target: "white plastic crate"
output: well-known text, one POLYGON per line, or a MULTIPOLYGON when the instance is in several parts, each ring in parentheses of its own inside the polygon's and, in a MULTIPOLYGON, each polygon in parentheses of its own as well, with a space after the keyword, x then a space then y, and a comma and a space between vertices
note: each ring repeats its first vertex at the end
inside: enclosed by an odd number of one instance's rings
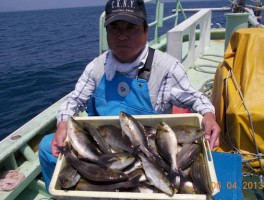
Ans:
MULTIPOLYGON (((63 155, 60 155, 57 162, 53 176, 51 182, 49 190, 52 195, 58 197, 64 197, 66 199, 131 199, 170 199, 185 200, 190 199, 194 200, 206 199, 206 195, 202 194, 175 194, 171 197, 166 194, 162 193, 146 193, 124 192, 111 192, 85 191, 63 190, 60 186, 58 182, 58 175, 65 165, 67 161, 63 155)), ((198 114, 164 114, 160 115, 133 115, 136 119, 140 121, 143 125, 152 126, 156 125, 162 121, 166 122, 170 127, 181 125, 189 125, 199 127, 201 127, 202 116, 198 114)), ((96 127, 103 125, 119 125, 119 116, 113 117, 75 117, 75 121, 76 120, 81 123, 87 123, 91 124, 96 127)), ((209 147, 208 141, 203 140, 203 144, 204 156, 209 176, 208 178, 209 182, 213 185, 217 184, 217 179, 214 166, 210 148, 209 147)), ((213 195, 219 192, 219 188, 213 187, 213 195)))

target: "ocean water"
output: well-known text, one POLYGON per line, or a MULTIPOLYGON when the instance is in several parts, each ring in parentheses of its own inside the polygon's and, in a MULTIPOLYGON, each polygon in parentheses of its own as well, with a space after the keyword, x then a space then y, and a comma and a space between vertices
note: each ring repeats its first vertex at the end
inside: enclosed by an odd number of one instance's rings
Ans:
MULTIPOLYGON (((11 133, 52 104, 74 89, 75 84, 88 62, 98 55, 99 51, 99 41, 98 37, 99 33, 99 18, 104 9, 103 5, 96 7, 88 7, 64 9, 58 9, 31 11, 15 12, 6 12, 0 13, 0 140, 11 133)), ((214 7, 230 6, 229 0, 217 1, 183 2, 183 8, 214 7)), ((218 13, 213 16, 213 22, 218 22, 224 26, 225 20, 222 13, 218 13)), ((169 3, 165 8, 165 16, 175 7, 175 3, 169 3)), ((154 19, 153 15, 154 11, 153 6, 146 6, 149 13, 149 20, 154 19)), ((172 26, 172 24, 165 24, 165 26, 172 26)))

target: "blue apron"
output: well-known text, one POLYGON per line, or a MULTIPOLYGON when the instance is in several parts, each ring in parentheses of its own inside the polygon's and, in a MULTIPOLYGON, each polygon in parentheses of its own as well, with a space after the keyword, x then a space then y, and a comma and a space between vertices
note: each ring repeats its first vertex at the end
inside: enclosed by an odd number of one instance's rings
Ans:
POLYGON ((104 74, 98 86, 88 102, 88 109, 87 111, 89 116, 114 116, 119 115, 120 111, 126 112, 132 115, 156 114, 151 102, 149 94, 148 83, 145 79, 137 78, 139 79, 132 79, 124 76, 120 74, 116 73, 112 81, 107 80, 104 74))

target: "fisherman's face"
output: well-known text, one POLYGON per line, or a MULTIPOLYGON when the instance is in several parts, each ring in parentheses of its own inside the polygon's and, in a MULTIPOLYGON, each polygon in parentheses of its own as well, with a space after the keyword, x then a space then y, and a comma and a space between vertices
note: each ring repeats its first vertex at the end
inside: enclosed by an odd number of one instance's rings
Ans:
POLYGON ((123 63, 130 63, 134 61, 139 55, 144 48, 148 38, 147 28, 145 31, 143 23, 142 25, 135 25, 131 23, 124 21, 115 21, 106 26, 107 34, 108 46, 119 61, 123 63))

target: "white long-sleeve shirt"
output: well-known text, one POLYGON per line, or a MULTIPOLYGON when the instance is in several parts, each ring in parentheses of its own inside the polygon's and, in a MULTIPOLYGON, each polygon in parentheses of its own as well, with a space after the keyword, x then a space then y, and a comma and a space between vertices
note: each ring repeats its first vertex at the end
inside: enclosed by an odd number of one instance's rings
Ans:
MULTIPOLYGON (((153 107, 157 113, 162 113, 166 110, 173 105, 180 107, 189 109, 192 112, 196 112, 202 114, 209 112, 215 113, 215 110, 209 99, 203 95, 203 93, 199 92, 193 88, 188 77, 186 72, 184 68, 180 62, 176 60, 176 61, 169 69, 167 74, 163 78, 158 90, 158 94, 156 100, 153 105, 153 107)), ((85 111, 86 109, 87 103, 91 95, 95 90, 97 84, 95 80, 95 74, 94 69, 98 66, 94 59, 86 67, 83 73, 79 79, 76 85, 74 90, 68 96, 66 100, 61 106, 57 116, 57 123, 63 121, 67 121, 69 116, 77 115, 81 111, 85 111)), ((126 76, 132 78, 136 78, 139 70, 145 65, 146 59, 142 59, 138 66, 130 66, 126 65, 129 69, 122 73, 126 76)), ((117 69, 120 68, 124 64, 115 61, 116 64, 121 66, 115 68, 117 69)), ((105 64, 111 60, 106 59, 105 64)))

